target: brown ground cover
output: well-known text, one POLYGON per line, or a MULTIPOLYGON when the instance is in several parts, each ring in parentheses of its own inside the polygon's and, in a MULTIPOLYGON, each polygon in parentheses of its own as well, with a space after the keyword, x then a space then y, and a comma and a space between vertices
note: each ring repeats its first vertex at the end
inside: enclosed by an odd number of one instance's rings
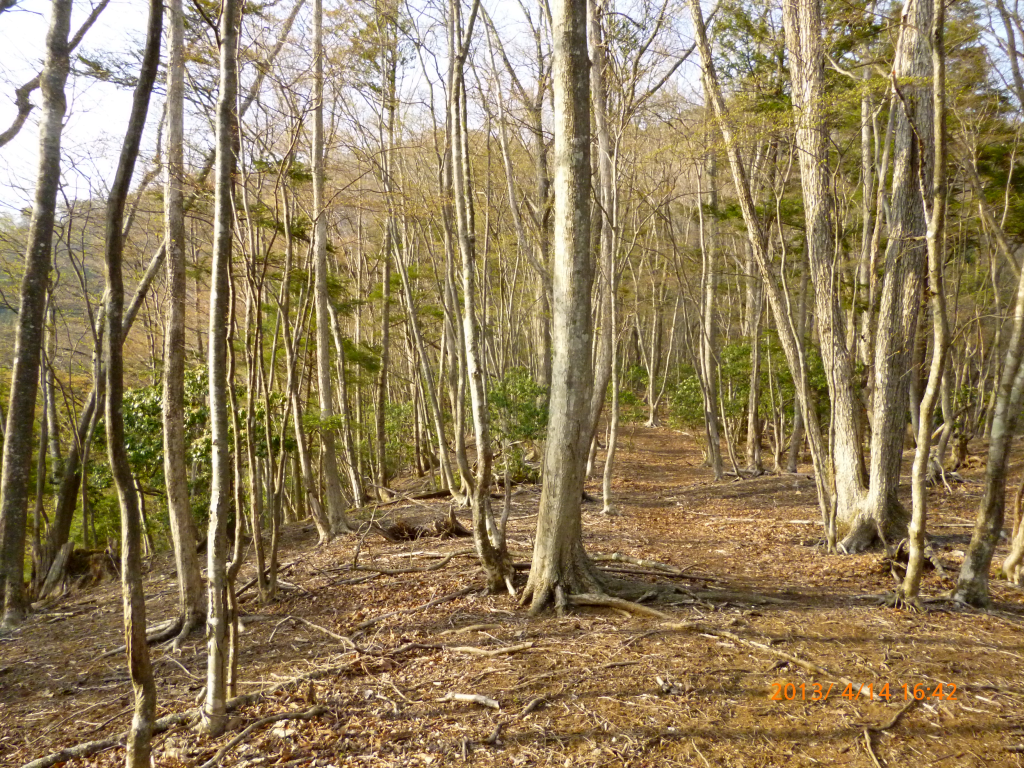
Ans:
MULTIPOLYGON (((1012 766, 1024 764, 1024 593, 995 581, 993 611, 964 613, 936 600, 921 614, 880 607, 874 599, 895 584, 880 552, 852 556, 826 555, 820 548, 813 483, 804 476, 781 475, 712 483, 692 439, 672 430, 629 427, 625 432, 614 491, 619 516, 605 517, 596 502, 584 505, 586 545, 592 555, 620 554, 673 566, 675 573, 621 561, 602 561, 614 574, 674 586, 674 595, 652 606, 670 618, 583 607, 565 617, 528 618, 510 596, 485 596, 473 591, 419 610, 426 603, 483 583, 464 538, 389 543, 374 534, 362 541, 359 565, 395 571, 446 564, 436 570, 394 574, 353 570, 354 536, 315 550, 311 528, 290 528, 282 558, 290 588, 274 605, 242 604, 250 619, 243 636, 239 693, 278 689, 234 713, 230 732, 212 741, 179 726, 155 738, 156 766, 200 766, 248 725, 267 715, 325 707, 323 714, 308 721, 281 721, 255 729, 220 759, 222 766, 576 766, 930 766, 1012 766), (453 700, 453 693, 483 696, 493 705, 453 700), (357 640, 357 652, 327 632, 357 640), (292 685, 279 685, 302 674, 316 679, 292 685), (916 689, 924 699, 907 707, 916 689)), ((123 655, 101 656, 120 642, 119 586, 111 583, 70 594, 0 641, 0 764, 16 766, 60 748, 123 731, 130 719, 131 697, 123 655)), ((931 539, 946 573, 927 572, 922 592, 936 598, 950 589, 968 541, 980 485, 969 483, 932 491, 931 539)), ((205 682, 205 647, 198 635, 177 656, 164 646, 153 648, 162 715, 192 708, 205 682)), ((540 489, 524 487, 514 498, 508 538, 518 561, 527 564, 540 489)), ((166 560, 157 560, 147 576, 150 617, 155 623, 172 615, 177 590, 166 560)), ((441 518, 448 507, 441 501, 389 507, 389 518, 441 518)), ((111 749, 70 765, 118 765, 124 754, 111 749)))

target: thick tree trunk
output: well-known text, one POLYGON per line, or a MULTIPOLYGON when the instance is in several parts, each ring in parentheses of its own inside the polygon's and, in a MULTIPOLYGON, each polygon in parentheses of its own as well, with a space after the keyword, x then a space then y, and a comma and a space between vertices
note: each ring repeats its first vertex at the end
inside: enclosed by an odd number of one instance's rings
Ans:
POLYGON ((66 107, 65 86, 69 70, 69 51, 68 40, 72 1, 54 0, 46 43, 46 58, 40 84, 43 98, 43 107, 40 125, 37 183, 25 257, 25 265, 15 339, 14 359, 2 461, 2 479, 0 483, 0 585, 5 591, 2 627, 9 628, 21 623, 25 615, 24 560, 29 480, 33 445, 34 419, 44 327, 44 318, 57 194, 60 178, 61 135, 66 107))
POLYGON ((169 520, 176 567, 179 593, 179 609, 182 626, 179 638, 185 639, 204 617, 202 577, 196 547, 197 532, 189 500, 184 416, 185 404, 184 382, 186 342, 186 241, 183 186, 184 178, 184 28, 182 0, 170 0, 167 48, 167 94, 166 169, 164 204, 168 293, 163 382, 164 468, 169 520))
POLYGON ((323 102, 324 98, 323 45, 322 23, 323 19, 322 0, 314 0, 313 54, 314 72, 314 124, 312 154, 314 219, 315 223, 314 254, 316 326, 316 350, 320 407, 322 459, 326 493, 327 514, 333 534, 349 531, 337 459, 334 419, 334 395, 331 374, 330 320, 328 304, 330 300, 327 289, 327 225, 325 199, 325 159, 323 102))
POLYGON ((163 14, 162 0, 151 0, 146 43, 130 116, 115 177, 107 203, 106 220, 105 275, 106 281, 104 362, 106 374, 105 421, 109 463, 120 504, 122 537, 121 568, 124 622, 128 666, 135 698, 134 716, 126 745, 126 767, 131 768, 150 768, 150 743, 156 708, 156 690, 146 637, 146 608, 142 580, 142 515, 124 441, 123 396, 122 316, 124 308, 124 291, 122 269, 124 243, 123 229, 124 210, 145 126, 151 93, 158 72, 163 14))
POLYGON ((841 510, 848 531, 841 545, 849 552, 863 550, 880 537, 885 544, 894 544, 906 535, 909 514, 897 497, 901 468, 907 409, 909 379, 914 374, 911 365, 926 263, 926 229, 920 179, 931 178, 935 151, 929 142, 922 143, 917 136, 932 135, 933 119, 925 84, 931 72, 928 32, 932 23, 931 3, 918 2, 904 9, 903 27, 893 79, 897 90, 892 205, 892 226, 885 256, 885 271, 878 317, 875 348, 869 490, 861 511, 851 509, 841 510))
POLYGON ((593 425, 588 419, 593 377, 591 362, 591 292, 594 270, 590 252, 590 135, 589 70, 586 33, 587 0, 557 0, 552 7, 554 54, 552 79, 555 108, 554 250, 552 347, 554 353, 544 478, 531 571, 522 600, 535 613, 552 604, 563 608, 568 594, 601 589, 598 577, 582 546, 581 506, 585 466, 593 425))
MULTIPOLYGON (((831 399, 834 437, 831 462, 838 518, 848 520, 858 512, 865 493, 864 468, 856 417, 858 396, 854 388, 853 367, 846 341, 845 322, 840 300, 839 275, 836 269, 834 227, 828 149, 829 138, 824 116, 825 104, 823 30, 820 0, 784 0, 783 11, 793 84, 793 101, 800 172, 806 223, 808 260, 814 288, 816 326, 831 399)), ((830 547, 835 544, 830 534, 830 547)))

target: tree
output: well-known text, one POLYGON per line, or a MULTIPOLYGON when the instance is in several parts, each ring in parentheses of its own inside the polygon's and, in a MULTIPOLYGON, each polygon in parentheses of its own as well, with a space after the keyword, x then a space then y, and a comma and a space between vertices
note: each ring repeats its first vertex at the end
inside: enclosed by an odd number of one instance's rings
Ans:
POLYGON ((150 744, 156 707, 156 690, 147 644, 145 599, 142 582, 142 521, 137 493, 124 441, 122 318, 124 303, 123 268, 124 234, 124 211, 147 117, 150 97, 158 71, 163 14, 162 0, 151 0, 146 42, 131 111, 118 165, 107 203, 104 262, 106 283, 104 357, 106 376, 105 421, 109 463, 116 487, 121 513, 122 544, 121 569, 127 660, 135 696, 135 711, 126 746, 126 767, 147 768, 151 765, 150 744))
POLYGON ((220 85, 216 111, 216 141, 213 262, 210 289, 208 361, 212 457, 211 500, 207 550, 208 554, 208 658, 206 695, 202 711, 202 729, 212 735, 219 735, 226 727, 227 654, 226 635, 228 617, 227 582, 227 522, 232 505, 232 464, 229 451, 227 330, 229 313, 229 269, 232 251, 233 208, 232 193, 238 135, 237 96, 238 77, 237 64, 238 28, 242 9, 239 0, 223 0, 219 29, 220 85))
POLYGON ((40 84, 43 97, 43 108, 40 126, 37 183, 25 257, 25 271, 21 286, 14 354, 14 361, 3 452, 0 486, 0 569, 4 590, 3 627, 9 628, 21 622, 25 613, 23 570, 27 515, 27 498, 33 443, 33 429, 44 328, 44 316, 61 161, 61 137, 66 109, 65 87, 69 70, 68 39, 72 0, 55 0, 51 7, 51 18, 46 40, 46 58, 40 84))
POLYGON ((204 613, 201 574, 196 548, 196 530, 188 494, 187 453, 185 438, 186 264, 186 239, 183 184, 184 180, 183 136, 184 126, 184 28, 182 0, 170 0, 168 32, 166 164, 164 204, 165 214, 168 303, 165 338, 163 406, 164 468, 168 511, 178 577, 181 629, 179 637, 184 638, 198 625, 204 613))
POLYGON ((534 614, 553 604, 559 611, 565 607, 568 594, 601 590, 601 583, 582 545, 581 503, 587 456, 591 437, 589 411, 593 379, 591 360, 591 290, 595 271, 590 251, 590 81, 586 30, 587 0, 557 0, 552 7, 554 54, 552 69, 555 137, 554 156, 554 192, 552 372, 544 478, 531 571, 522 601, 534 614))

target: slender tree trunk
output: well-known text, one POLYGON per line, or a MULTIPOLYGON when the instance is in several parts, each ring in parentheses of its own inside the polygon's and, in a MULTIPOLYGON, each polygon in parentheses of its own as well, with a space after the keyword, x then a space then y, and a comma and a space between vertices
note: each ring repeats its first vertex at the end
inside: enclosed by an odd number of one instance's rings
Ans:
POLYGON ((946 171, 945 51, 944 34, 945 10, 944 0, 934 0, 932 6, 931 44, 933 137, 935 154, 927 214, 928 291, 931 299, 933 327, 932 358, 926 386, 920 405, 917 440, 912 479, 913 501, 912 518, 908 534, 909 546, 908 568, 902 585, 902 598, 917 602, 920 585, 924 555, 927 496, 926 482, 931 459, 932 416, 940 391, 949 343, 943 268, 945 257, 946 171))
POLYGON ((493 457, 487 400, 481 356, 479 323, 476 316, 476 247, 473 194, 469 156, 464 68, 479 8, 479 0, 474 1, 464 32, 460 0, 450 3, 450 49, 454 58, 449 100, 449 120, 452 139, 452 187, 457 239, 461 262, 463 297, 463 325, 467 385, 469 389, 476 448, 476 473, 470 486, 473 517, 473 537, 477 553, 486 576, 489 591, 496 592, 507 586, 509 593, 514 594, 512 583, 513 569, 502 531, 496 530, 490 503, 493 457))
MULTIPOLYGON (((716 221, 706 221, 703 198, 699 200, 698 211, 702 260, 701 277, 701 324, 699 365, 703 399, 705 434, 707 445, 707 463, 713 470, 715 480, 723 480, 723 470, 717 412, 718 408, 718 387, 717 326, 715 322, 715 303, 717 287, 717 274, 715 264, 716 236, 716 221)), ((708 174, 711 186, 708 207, 713 215, 717 215, 717 174, 714 169, 715 163, 712 154, 708 159, 708 174)), ((698 185, 703 174, 698 170, 698 185)), ((704 196, 699 192, 699 199, 704 196)))
POLYGON ((163 387, 164 465, 168 512, 178 580, 180 617, 182 624, 179 641, 187 637, 203 618, 203 588, 199 560, 196 550, 197 533, 189 499, 184 417, 185 403, 184 381, 186 342, 186 243, 183 184, 184 180, 184 29, 182 0, 170 0, 168 32, 166 163, 164 206, 166 237, 168 296, 163 387))
POLYGON ((325 157, 324 130, 323 13, 322 0, 314 0, 313 56, 314 70, 314 124, 312 154, 315 233, 314 241, 315 296, 316 318, 316 347, 320 409, 322 455, 326 494, 327 513, 333 534, 349 531, 350 527, 345 514, 345 504, 338 467, 334 423, 334 395, 331 374, 330 320, 328 304, 330 300, 327 289, 327 223, 325 201, 325 157))
POLYGON ((2 461, 2 479, 0 483, 0 582, 5 594, 2 627, 10 628, 22 622, 26 610, 23 574, 29 478, 33 444, 33 429, 44 328, 44 318, 57 194, 60 178, 61 135, 66 107, 65 86, 69 70, 68 40, 72 0, 54 0, 46 43, 46 58, 40 84, 43 100, 39 139, 39 159, 36 189, 26 251, 15 340, 14 359, 2 461))
POLYGON ((780 284, 768 259, 767 235, 755 209, 745 164, 741 156, 729 120, 729 114, 717 77, 699 0, 691 0, 690 6, 707 89, 725 143, 742 213, 753 254, 763 278, 767 296, 779 334, 780 341, 796 387, 798 403, 801 410, 814 464, 816 489, 824 528, 829 536, 833 530, 831 516, 832 498, 827 481, 826 457, 820 427, 810 393, 805 352, 787 311, 787 304, 780 284))
POLYGON ((135 700, 134 715, 126 745, 126 767, 131 768, 150 768, 150 742, 156 710, 156 690, 146 637, 146 609, 142 578, 142 516, 124 441, 123 396, 122 318, 124 307, 124 292, 122 270, 124 242, 123 235, 124 210, 146 122, 151 92, 158 72, 163 18, 163 0, 150 0, 146 43, 130 116, 115 177, 107 203, 106 218, 105 276, 106 280, 104 365, 106 373, 105 421, 109 463, 120 503, 122 536, 121 567, 123 606, 127 659, 135 700))
POLYGON ((228 373, 227 326, 229 314, 229 280, 233 222, 232 189, 236 160, 237 115, 236 104, 238 78, 237 67, 237 46, 241 4, 236 0, 224 0, 220 20, 220 87, 217 105, 213 259, 210 284, 208 361, 211 435, 212 445, 211 502, 207 549, 208 557, 208 658, 206 695, 201 714, 203 732, 217 736, 226 728, 227 640, 228 603, 227 592, 227 520, 232 504, 232 470, 228 426, 228 373))

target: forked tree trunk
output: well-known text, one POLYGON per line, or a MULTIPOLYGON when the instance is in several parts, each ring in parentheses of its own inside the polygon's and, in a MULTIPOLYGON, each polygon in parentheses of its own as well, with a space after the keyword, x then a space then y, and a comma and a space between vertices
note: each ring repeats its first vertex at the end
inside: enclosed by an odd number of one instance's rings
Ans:
MULTIPOLYGON (((783 13, 793 84, 793 102, 801 182, 805 212, 809 266, 814 288, 816 326, 833 410, 834 437, 830 468, 833 476, 838 517, 847 521, 860 510, 865 490, 863 461, 856 418, 858 397, 854 389, 853 368, 846 342, 845 321, 840 301, 839 276, 835 268, 834 205, 830 190, 832 182, 829 167, 829 137, 825 121, 824 42, 820 0, 784 0, 783 13)), ((830 534, 830 547, 835 544, 830 534)))
POLYGON ((885 270, 875 338, 875 348, 869 488, 861 510, 843 509, 843 521, 848 529, 841 546, 847 551, 861 551, 880 537, 886 545, 894 544, 906 535, 909 514, 897 497, 905 432, 909 378, 914 375, 911 365, 926 263, 926 230, 920 179, 931 179, 934 149, 917 137, 932 134, 933 119, 925 84, 931 72, 928 33, 932 24, 932 5, 924 0, 905 8, 901 36, 893 79, 897 90, 892 201, 892 227, 885 257, 885 270))
POLYGON ((4 590, 3 626, 9 628, 22 622, 26 610, 23 578, 29 480, 33 443, 33 429, 44 328, 44 318, 57 194, 60 178, 60 146, 66 103, 64 90, 69 70, 68 39, 72 0, 56 0, 52 3, 51 20, 46 39, 46 59, 40 83, 43 99, 39 141, 39 161, 33 210, 28 236, 15 340, 14 359, 2 461, 2 480, 0 484, 0 585, 4 590))
POLYGON ((553 604, 561 610, 568 594, 602 589, 600 579, 583 548, 581 508, 585 466, 593 426, 588 419, 593 379, 591 363, 591 293, 594 270, 590 252, 590 97, 586 31, 587 0, 557 0, 552 6, 554 52, 553 71, 555 146, 553 269, 552 383, 543 485, 531 571, 521 602, 535 613, 553 604))
POLYGON ((464 68, 480 3, 475 0, 464 32, 460 0, 453 0, 449 7, 450 17, 449 41, 454 63, 450 88, 448 117, 450 126, 452 161, 452 189, 458 247, 461 258, 463 298, 463 325, 467 385, 469 389, 476 447, 476 471, 470 486, 474 544, 487 580, 488 591, 496 592, 507 586, 509 592, 513 595, 512 578, 514 573, 502 531, 496 529, 490 504, 490 487, 492 476, 493 450, 490 435, 489 417, 480 344, 480 332, 476 312, 476 253, 473 196, 469 157, 464 68))
POLYGON ((124 210, 146 121, 151 92, 158 72, 163 18, 163 0, 150 0, 146 43, 132 107, 115 177, 107 203, 105 230, 105 274, 106 282, 104 359, 106 374, 105 421, 109 463, 120 505, 122 537, 121 568, 124 623, 128 666, 135 698, 134 715, 126 744, 126 767, 131 768, 150 768, 150 742, 156 710, 156 690, 146 637, 146 609, 142 578, 142 516, 124 440, 123 395, 122 317, 124 308, 124 291, 122 269, 124 243, 123 228, 124 210))

